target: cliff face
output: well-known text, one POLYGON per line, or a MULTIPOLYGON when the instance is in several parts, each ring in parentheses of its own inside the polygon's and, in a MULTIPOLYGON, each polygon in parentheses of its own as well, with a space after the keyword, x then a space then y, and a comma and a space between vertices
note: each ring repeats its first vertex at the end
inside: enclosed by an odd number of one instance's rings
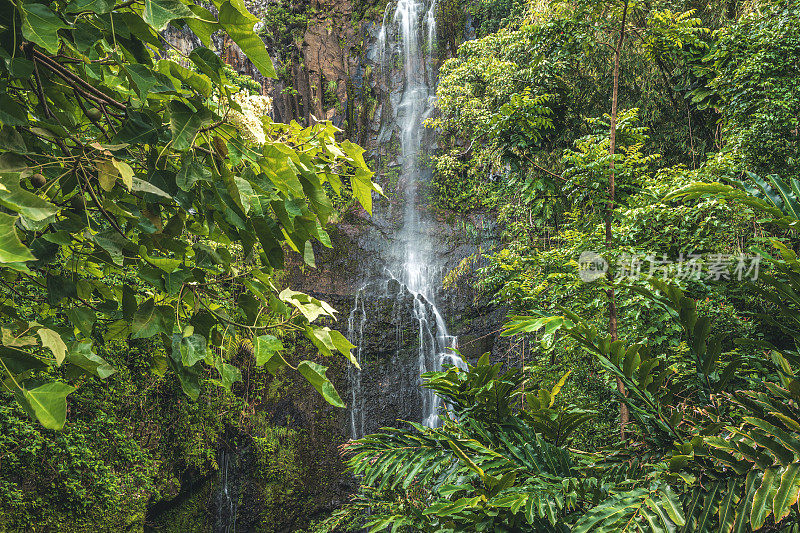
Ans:
MULTIPOLYGON (((262 93, 273 99, 272 119, 279 122, 297 121, 306 124, 319 120, 330 120, 343 131, 343 136, 371 150, 376 148, 378 139, 385 144, 385 133, 390 131, 397 111, 385 108, 384 102, 397 101, 399 87, 392 89, 390 81, 400 75, 400 64, 382 76, 378 76, 380 56, 377 44, 379 33, 389 0, 245 0, 246 7, 263 22, 257 29, 269 51, 278 75, 277 79, 265 79, 227 36, 214 35, 211 40, 227 64, 239 73, 252 78, 262 86, 262 93)), ((451 13, 437 36, 438 62, 454 53, 461 40, 471 37, 472 29, 463 17, 453 17, 451 13)), ((202 43, 186 28, 182 31, 170 26, 164 34, 166 39, 184 54, 202 43)), ((449 13, 458 2, 439 0, 440 11, 449 13)), ((200 3, 214 13, 213 4, 200 3)))
MULTIPOLYGON (((249 0, 244 3, 252 13, 264 21, 258 30, 271 56, 278 75, 278 79, 265 79, 227 36, 213 38, 214 44, 227 64, 239 73, 251 77, 261 85, 263 93, 273 99, 273 120, 281 122, 297 121, 306 124, 319 120, 330 120, 344 131, 345 137, 365 145, 373 135, 376 102, 380 100, 380 90, 369 77, 375 66, 369 52, 374 45, 384 5, 370 5, 368 13, 354 11, 352 0, 249 0)), ((163 36, 185 54, 200 45, 199 40, 187 30, 181 31, 171 27, 163 36)))

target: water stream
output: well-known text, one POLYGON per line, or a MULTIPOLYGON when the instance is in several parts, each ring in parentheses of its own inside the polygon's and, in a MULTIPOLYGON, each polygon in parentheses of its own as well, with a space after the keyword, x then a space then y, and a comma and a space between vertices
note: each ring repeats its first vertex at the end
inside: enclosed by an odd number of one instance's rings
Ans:
POLYGON ((229 476, 231 468, 235 468, 236 454, 226 449, 222 449, 219 455, 219 486, 215 495, 216 503, 216 508, 214 530, 215 533, 234 533, 236 529, 237 499, 234 485, 231 481, 229 476), (235 464, 231 464, 231 455, 235 464))
MULTIPOLYGON (((423 158, 429 149, 424 123, 433 113, 435 97, 435 74, 431 57, 436 37, 435 0, 399 0, 391 17, 388 5, 377 40, 377 59, 391 87, 401 87, 400 99, 394 102, 400 145, 400 173, 398 188, 402 196, 402 224, 387 258, 383 287, 400 287, 394 296, 400 301, 411 295, 413 302, 409 311, 417 325, 418 337, 417 372, 439 371, 447 364, 463 366, 463 362, 450 350, 457 346, 457 339, 448 333, 445 321, 435 303, 440 261, 429 238, 432 222, 426 217, 418 196, 423 158), (390 77, 396 60, 402 67, 402 76, 390 77)), ((351 391, 350 403, 351 437, 356 438, 364 435, 364 402, 360 372, 352 368, 349 374, 351 391)), ((348 322, 349 338, 356 345, 363 341, 365 324, 370 321, 364 306, 366 296, 363 287, 356 295, 356 300, 348 322)), ((441 402, 430 390, 418 387, 421 398, 420 422, 429 427, 438 427, 441 402)), ((363 352, 359 348, 356 357, 360 358, 363 352)))
MULTIPOLYGON (((361 371, 353 365, 348 365, 348 380, 350 387, 350 400, 349 404, 350 414, 350 436, 364 436, 364 404, 365 400, 362 391, 361 371)), ((367 314, 365 306, 364 286, 356 292, 354 306, 349 315, 347 337, 355 345, 354 356, 361 365, 364 361, 362 356, 364 349, 364 329, 367 319, 367 314)))

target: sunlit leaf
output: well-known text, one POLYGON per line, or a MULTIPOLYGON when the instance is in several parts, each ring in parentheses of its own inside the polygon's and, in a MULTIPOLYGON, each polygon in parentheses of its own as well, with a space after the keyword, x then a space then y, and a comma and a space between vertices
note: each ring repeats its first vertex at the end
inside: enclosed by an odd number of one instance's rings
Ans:
POLYGON ((15 226, 18 217, 14 217, 4 213, 0 213, 0 263, 12 263, 30 261, 35 260, 35 258, 27 247, 24 246, 18 237, 15 226))
POLYGON ((334 406, 344 408, 345 406, 336 390, 326 376, 327 368, 311 361, 303 361, 298 364, 297 369, 314 387, 323 397, 327 402, 334 406))

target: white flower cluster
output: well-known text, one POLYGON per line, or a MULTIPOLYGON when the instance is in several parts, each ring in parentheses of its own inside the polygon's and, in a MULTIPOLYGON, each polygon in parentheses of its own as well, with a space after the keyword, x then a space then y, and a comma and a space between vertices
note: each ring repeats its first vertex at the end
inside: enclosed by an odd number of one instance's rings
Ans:
POLYGON ((231 110, 229 117, 231 122, 240 132, 244 138, 256 144, 263 144, 266 138, 262 123, 262 117, 269 115, 272 107, 272 101, 268 96, 258 95, 249 96, 240 92, 232 97, 242 107, 242 112, 231 110))

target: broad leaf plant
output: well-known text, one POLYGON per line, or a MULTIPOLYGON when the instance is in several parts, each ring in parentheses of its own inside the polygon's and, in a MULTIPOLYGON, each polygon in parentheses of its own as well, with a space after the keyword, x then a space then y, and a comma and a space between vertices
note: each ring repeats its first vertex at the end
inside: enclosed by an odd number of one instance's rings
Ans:
POLYGON ((83 379, 107 379, 116 370, 99 355, 99 347, 130 339, 153 339, 164 343, 152 363, 153 372, 174 372, 187 396, 196 399, 205 380, 227 388, 241 377, 239 369, 225 359, 222 343, 229 338, 252 339, 255 362, 274 372, 283 367, 294 367, 333 405, 344 406, 321 365, 311 360, 292 363, 279 337, 296 333, 309 338, 324 356, 339 352, 355 364, 351 344, 339 333, 316 323, 336 316, 333 307, 312 297, 281 286, 276 275, 284 268, 287 252, 314 266, 314 242, 331 247, 325 227, 333 211, 332 196, 355 197, 369 212, 372 192, 378 191, 358 145, 337 141, 338 130, 328 122, 305 127, 273 123, 267 116, 244 117, 238 88, 227 78, 211 38, 225 32, 266 78, 276 76, 269 55, 253 28, 257 21, 239 0, 216 1, 207 7, 181 0, 62 0, 46 2, 0 1, 0 328, 0 369, 4 389, 11 392, 25 411, 48 428, 61 429, 66 419, 67 397, 83 379), (204 44, 186 55, 167 44, 161 34, 169 25, 191 29, 204 44))

